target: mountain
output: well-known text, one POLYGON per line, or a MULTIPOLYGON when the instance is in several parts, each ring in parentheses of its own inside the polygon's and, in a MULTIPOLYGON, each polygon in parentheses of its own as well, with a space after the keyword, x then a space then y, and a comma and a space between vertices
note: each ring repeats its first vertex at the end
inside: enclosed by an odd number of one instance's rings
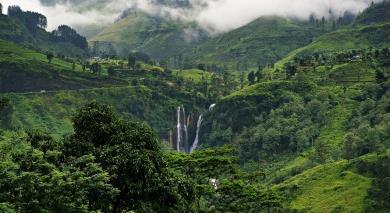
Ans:
MULTIPOLYGON (((372 4, 356 17, 346 13, 345 18, 316 19, 313 14, 308 22, 276 17, 263 17, 233 31, 211 36, 203 32, 194 24, 158 18, 136 11, 128 10, 111 26, 105 28, 90 41, 92 55, 87 54, 85 38, 69 27, 63 26, 51 33, 45 31, 45 17, 33 12, 18 14, 24 17, 0 16, 0 120, 0 212, 34 211, 55 212, 327 212, 390 212, 389 196, 390 192, 390 78, 389 2, 372 4), (77 48, 85 53, 84 57, 66 48, 77 48), (112 57, 117 53, 127 58, 112 57), (66 57, 60 51, 70 52, 66 57), (30 23, 26 17, 34 17, 30 23)), ((92 5, 100 7, 111 1, 95 0, 42 0, 48 5, 65 3, 78 6, 81 11, 92 5)), ((185 7, 189 1, 173 0, 150 0, 154 3, 185 7)))
POLYGON ((238 63, 244 67, 252 67, 263 66, 271 64, 287 55, 291 51, 307 44, 311 42, 314 38, 322 33, 320 29, 303 22, 294 21, 278 17, 262 17, 238 29, 220 35, 205 42, 195 49, 193 53, 198 61, 206 63, 226 63, 233 67, 238 63))
POLYGON ((361 13, 356 19, 353 25, 347 26, 333 32, 327 33, 314 39, 313 42, 289 53, 284 59, 277 63, 279 67, 284 64, 298 57, 303 57, 317 53, 328 53, 340 51, 344 51, 358 49, 363 49, 387 47, 390 46, 390 37, 388 36, 390 33, 390 15, 388 11, 390 10, 390 4, 389 0, 373 5, 361 13))
POLYGON ((272 63, 282 58, 291 51, 307 44, 311 42, 313 38, 323 33, 321 28, 311 26, 308 23, 290 20, 278 17, 264 17, 256 20, 247 25, 235 30, 212 37, 195 25, 151 16, 141 12, 132 11, 126 18, 122 19, 105 29, 89 41, 96 41, 109 43, 113 43, 120 55, 126 55, 127 49, 137 50, 148 54, 157 59, 167 58, 171 58, 182 54, 196 63, 226 64, 234 68, 238 62, 243 67, 251 67, 264 66, 272 63))
POLYGON ((130 49, 145 53, 156 59, 164 59, 181 54, 195 45, 204 39, 205 33, 200 30, 193 24, 187 24, 177 21, 170 21, 163 18, 155 17, 139 11, 130 11, 126 16, 103 30, 89 41, 93 42, 110 43, 115 46, 119 55, 127 56, 130 49))

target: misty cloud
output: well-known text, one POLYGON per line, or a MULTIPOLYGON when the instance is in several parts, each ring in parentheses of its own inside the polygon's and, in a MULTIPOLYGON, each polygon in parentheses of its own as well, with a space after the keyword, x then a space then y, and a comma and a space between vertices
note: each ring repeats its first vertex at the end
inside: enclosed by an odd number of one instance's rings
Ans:
POLYGON ((112 23, 126 8, 133 8, 147 13, 152 15, 192 22, 196 22, 203 28, 210 32, 225 32, 242 26, 261 16, 269 16, 273 15, 303 19, 307 19, 311 13, 315 13, 318 17, 329 16, 329 10, 331 10, 333 15, 340 16, 347 10, 353 13, 357 13, 365 8, 370 4, 371 0, 171 0, 169 1, 155 0, 51 0, 0 0, 6 8, 9 5, 19 5, 25 10, 31 10, 39 12, 47 16, 49 20, 49 29, 53 29, 60 24, 76 25, 85 24, 107 24, 112 23))
POLYGON ((118 10, 109 9, 105 11, 96 9, 90 9, 82 11, 77 11, 74 5, 68 3, 64 4, 54 4, 50 6, 44 5, 38 0, 0 0, 4 7, 5 8, 11 5, 18 5, 24 10, 29 10, 41 13, 45 15, 48 19, 48 29, 51 30, 55 29, 58 25, 65 24, 73 26, 76 25, 101 24, 107 24, 112 23, 118 14, 118 10))

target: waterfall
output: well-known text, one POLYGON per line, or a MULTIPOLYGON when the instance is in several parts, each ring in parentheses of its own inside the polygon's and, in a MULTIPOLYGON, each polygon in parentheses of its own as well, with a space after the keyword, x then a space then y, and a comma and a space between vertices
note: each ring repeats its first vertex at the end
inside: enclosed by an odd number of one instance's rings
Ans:
POLYGON ((192 129, 193 131, 195 124, 195 120, 193 119, 193 115, 191 114, 186 115, 186 114, 184 106, 179 106, 177 109, 177 124, 176 128, 177 130, 176 135, 177 133, 176 140, 176 147, 173 147, 178 151, 183 151, 191 153, 192 152, 198 147, 200 129, 203 119, 203 115, 201 114, 198 119, 196 129, 195 139, 192 145, 192 147, 189 141, 193 139, 192 129))
POLYGON ((189 117, 187 118, 184 107, 183 106, 179 106, 177 109, 177 133, 176 150, 178 151, 185 150, 183 151, 188 151, 189 147, 188 142, 188 129, 189 117))
POLYGON ((190 150, 190 154, 191 153, 197 148, 199 140, 199 136, 201 124, 203 120, 202 115, 203 117, 202 113, 199 117, 197 124, 196 136, 193 144, 190 150))
POLYGON ((181 107, 179 106, 177 110, 177 134, 176 149, 178 151, 180 151, 181 135, 181 121, 180 117, 181 119, 180 113, 181 115, 181 107))
POLYGON ((183 143, 184 141, 183 145, 184 151, 187 151, 188 147, 188 128, 186 114, 184 106, 182 106, 182 110, 183 116, 182 120, 183 124, 184 138, 183 143))
POLYGON ((215 104, 211 104, 209 108, 209 112, 210 111, 217 105, 215 104))

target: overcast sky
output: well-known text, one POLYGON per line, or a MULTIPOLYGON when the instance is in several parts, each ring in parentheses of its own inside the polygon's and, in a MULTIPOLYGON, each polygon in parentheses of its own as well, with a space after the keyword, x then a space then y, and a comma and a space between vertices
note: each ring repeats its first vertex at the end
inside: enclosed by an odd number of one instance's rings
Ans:
POLYGON ((303 19, 308 18, 311 13, 315 13, 319 17, 328 16, 330 8, 335 15, 339 15, 343 13, 347 10, 354 13, 358 13, 368 6, 371 0, 189 0, 191 5, 191 9, 180 9, 156 4, 149 0, 85 0, 81 1, 75 0, 70 1, 83 2, 75 4, 69 3, 69 0, 41 0, 51 2, 55 1, 60 2, 68 2, 49 6, 43 6, 39 0, 0 0, 0 1, 6 9, 10 5, 17 5, 21 6, 23 10, 30 10, 40 12, 48 17, 48 26, 49 30, 53 29, 60 24, 76 25, 89 24, 107 24, 112 23, 124 9, 131 7, 135 7, 152 15, 167 16, 184 20, 197 22, 204 28, 216 32, 222 32, 231 30, 244 25, 257 18, 263 16, 275 15, 287 17, 295 17, 303 19))

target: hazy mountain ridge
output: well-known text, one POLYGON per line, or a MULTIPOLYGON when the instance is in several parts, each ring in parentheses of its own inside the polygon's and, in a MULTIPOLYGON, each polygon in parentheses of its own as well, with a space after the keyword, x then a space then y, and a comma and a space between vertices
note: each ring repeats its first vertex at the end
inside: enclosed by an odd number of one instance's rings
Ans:
POLYGON ((154 17, 142 12, 133 11, 125 17, 119 20, 115 23, 107 27, 89 41, 108 42, 117 46, 117 50, 120 55, 125 56, 128 54, 123 49, 137 50, 148 54, 157 59, 164 59, 181 54, 187 50, 198 44, 206 38, 207 38, 207 34, 200 29, 194 24, 190 24, 177 21, 172 21, 157 17, 154 17))

